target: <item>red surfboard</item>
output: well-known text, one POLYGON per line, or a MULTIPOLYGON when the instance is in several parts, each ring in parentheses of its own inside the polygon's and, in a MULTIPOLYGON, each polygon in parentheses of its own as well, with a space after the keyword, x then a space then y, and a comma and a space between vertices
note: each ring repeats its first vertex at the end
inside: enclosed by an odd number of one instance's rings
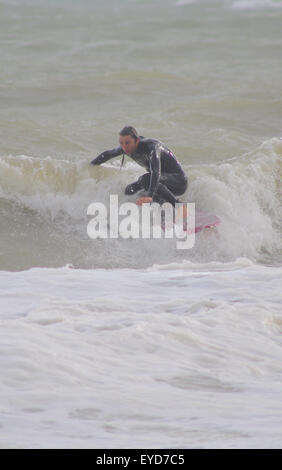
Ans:
MULTIPOLYGON (((183 208, 179 207, 175 215, 175 220, 174 224, 179 224, 183 219, 183 230, 192 233, 197 233, 202 231, 208 229, 214 228, 220 224, 220 219, 215 215, 199 211, 200 210, 195 210, 195 226, 193 220, 189 221, 189 214, 187 218, 187 208, 184 203, 183 208), (184 216, 183 213, 183 209, 184 211, 184 216)), ((164 220, 162 224, 162 229, 165 230, 164 220)))
MULTIPOLYGON (((195 213, 195 226, 193 220, 189 221, 189 215, 187 219, 183 218, 183 231, 186 231, 190 233, 196 233, 213 228, 217 227, 220 223, 220 219, 215 215, 214 215, 196 210, 195 213)), ((177 217, 176 215, 176 220, 174 224, 175 225, 180 223, 182 221, 178 220, 177 222, 177 217)), ((163 222, 162 227, 162 229, 165 230, 165 225, 163 222)), ((181 216, 182 218, 182 213, 181 216)))
MULTIPOLYGON (((218 216, 207 213, 197 210, 195 212, 195 226, 192 230, 188 222, 188 230, 192 233, 197 233, 207 229, 215 228, 220 224, 220 220, 218 216)), ((136 204, 140 206, 145 203, 151 203, 153 198, 146 197, 142 197, 136 200, 136 204)), ((177 223, 177 219, 183 218, 185 223, 185 212, 183 217, 181 206, 179 207, 175 216, 175 223, 177 223)), ((163 232, 165 230, 165 224, 163 220, 162 225, 163 232)), ((186 227, 183 227, 184 232, 186 227)), ((183 205, 185 211, 185 206, 184 206, 183 205)), ((189 222, 189 215, 188 220, 189 222)))
POLYGON ((196 210, 195 215, 195 233, 199 232, 206 229, 214 228, 220 224, 220 218, 215 215, 214 215, 196 210))

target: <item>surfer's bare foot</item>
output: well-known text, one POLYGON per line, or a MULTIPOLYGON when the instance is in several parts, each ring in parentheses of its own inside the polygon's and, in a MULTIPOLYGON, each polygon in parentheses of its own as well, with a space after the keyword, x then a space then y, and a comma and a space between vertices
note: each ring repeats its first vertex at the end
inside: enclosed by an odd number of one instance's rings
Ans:
POLYGON ((182 206, 177 209, 175 217, 175 222, 176 222, 180 219, 186 220, 188 216, 189 212, 186 204, 183 204, 182 206))
POLYGON ((186 204, 184 204, 178 208, 175 214, 175 222, 176 224, 180 224, 182 221, 183 226, 183 230, 186 230, 187 228, 187 219, 189 215, 189 211, 186 204))

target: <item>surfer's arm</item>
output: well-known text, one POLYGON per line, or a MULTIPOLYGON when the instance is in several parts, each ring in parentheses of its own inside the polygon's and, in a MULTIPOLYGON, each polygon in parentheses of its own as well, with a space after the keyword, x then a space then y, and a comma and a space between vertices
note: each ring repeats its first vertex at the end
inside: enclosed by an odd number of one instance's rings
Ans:
POLYGON ((99 155, 94 159, 91 162, 91 164, 95 165, 99 165, 104 163, 112 158, 116 157, 122 154, 123 152, 121 146, 120 146, 113 149, 104 151, 104 152, 99 155))
POLYGON ((148 191, 148 196, 152 198, 157 188, 161 175, 161 165, 160 154, 160 150, 157 146, 157 148, 153 149, 151 153, 150 166, 151 177, 150 178, 150 183, 148 191))

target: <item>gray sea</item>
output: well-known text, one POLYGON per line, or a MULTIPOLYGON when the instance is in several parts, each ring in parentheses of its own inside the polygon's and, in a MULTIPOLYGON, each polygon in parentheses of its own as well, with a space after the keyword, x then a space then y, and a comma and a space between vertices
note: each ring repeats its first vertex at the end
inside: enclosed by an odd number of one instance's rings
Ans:
POLYGON ((1 448, 282 448, 282 254, 281 239, 282 113, 282 0, 80 0, 0 0, 0 439, 1 448), (99 202, 108 207, 111 193, 119 196, 121 203, 131 201, 124 193, 124 187, 145 172, 127 157, 120 171, 120 156, 97 168, 88 163, 100 153, 118 145, 118 133, 124 125, 133 125, 141 135, 161 140, 175 153, 190 179, 184 199, 196 205, 195 209, 219 216, 221 223, 217 228, 197 233, 193 249, 178 250, 174 239, 111 238, 91 239, 87 234, 89 204, 99 202))

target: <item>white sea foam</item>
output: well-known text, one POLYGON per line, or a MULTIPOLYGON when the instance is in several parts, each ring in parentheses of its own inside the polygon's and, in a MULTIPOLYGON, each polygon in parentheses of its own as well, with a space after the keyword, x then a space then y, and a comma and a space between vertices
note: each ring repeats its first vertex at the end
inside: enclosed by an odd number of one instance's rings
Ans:
POLYGON ((192 4, 197 2, 197 0, 178 0, 176 3, 177 6, 180 6, 192 4))
POLYGON ((233 9, 244 10, 249 10, 259 9, 264 8, 262 9, 275 8, 282 8, 282 1, 280 0, 237 0, 232 2, 232 7, 233 9))
POLYGON ((134 447, 202 447, 265 448, 280 446, 280 429, 282 413, 280 394, 281 366, 281 269, 258 266, 243 258, 233 263, 192 264, 188 263, 146 270, 78 270, 67 267, 56 269, 34 269, 17 273, 0 272, 1 349, 0 360, 2 388, 0 393, 3 412, 0 421, 5 439, 3 447, 97 447, 101 448, 134 447), (276 422, 272 416, 271 409, 275 409, 276 422))

